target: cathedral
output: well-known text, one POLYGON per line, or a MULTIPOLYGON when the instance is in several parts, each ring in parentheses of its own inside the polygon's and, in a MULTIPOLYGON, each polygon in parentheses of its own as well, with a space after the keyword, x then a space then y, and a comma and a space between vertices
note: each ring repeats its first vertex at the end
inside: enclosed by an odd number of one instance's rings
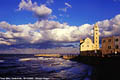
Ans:
POLYGON ((94 27, 94 38, 93 36, 94 40, 93 38, 94 41, 93 41, 89 38, 88 37, 84 40, 80 40, 80 51, 88 51, 99 50, 99 28, 97 24, 95 24, 94 27))

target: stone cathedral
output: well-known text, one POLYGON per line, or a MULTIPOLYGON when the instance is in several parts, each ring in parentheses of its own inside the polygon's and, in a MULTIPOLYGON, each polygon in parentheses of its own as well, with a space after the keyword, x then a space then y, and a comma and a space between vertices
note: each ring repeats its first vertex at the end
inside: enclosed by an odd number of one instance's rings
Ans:
POLYGON ((88 37, 84 40, 80 40, 80 51, 88 51, 99 50, 99 28, 97 24, 95 24, 94 27, 94 37, 93 35, 94 40, 93 38, 94 41, 93 41, 89 38, 88 37), (94 43, 93 44, 93 42, 94 42, 94 43))

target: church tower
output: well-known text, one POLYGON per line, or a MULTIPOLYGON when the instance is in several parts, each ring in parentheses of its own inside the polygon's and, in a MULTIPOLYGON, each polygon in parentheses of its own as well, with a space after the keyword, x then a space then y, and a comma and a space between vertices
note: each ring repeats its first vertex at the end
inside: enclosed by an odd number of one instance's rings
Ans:
POLYGON ((94 46, 95 50, 99 50, 99 28, 97 22, 94 26, 94 46))

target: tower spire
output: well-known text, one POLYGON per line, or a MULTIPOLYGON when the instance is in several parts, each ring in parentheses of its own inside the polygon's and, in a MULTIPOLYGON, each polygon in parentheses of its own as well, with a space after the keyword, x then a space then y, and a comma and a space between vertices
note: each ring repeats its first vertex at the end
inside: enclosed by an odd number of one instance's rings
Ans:
POLYGON ((97 22, 94 26, 94 44, 95 50, 98 50, 99 48, 99 28, 97 22))

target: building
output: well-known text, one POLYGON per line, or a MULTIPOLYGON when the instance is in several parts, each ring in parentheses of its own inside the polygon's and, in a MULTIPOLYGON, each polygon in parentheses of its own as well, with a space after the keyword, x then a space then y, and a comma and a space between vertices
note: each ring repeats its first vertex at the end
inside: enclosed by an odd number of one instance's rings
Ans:
POLYGON ((120 53, 120 36, 114 36, 110 37, 102 38, 102 55, 113 54, 115 54, 120 53))
POLYGON ((97 24, 95 24, 94 29, 94 48, 95 50, 99 50, 99 28, 97 24))
POLYGON ((88 37, 84 40, 80 40, 80 52, 87 51, 99 50, 99 28, 97 24, 95 24, 94 27, 94 44, 93 41, 89 38, 88 37))
POLYGON ((87 37, 84 41, 85 42, 80 42, 81 46, 80 47, 81 51, 89 51, 94 50, 94 45, 91 39, 87 37))

